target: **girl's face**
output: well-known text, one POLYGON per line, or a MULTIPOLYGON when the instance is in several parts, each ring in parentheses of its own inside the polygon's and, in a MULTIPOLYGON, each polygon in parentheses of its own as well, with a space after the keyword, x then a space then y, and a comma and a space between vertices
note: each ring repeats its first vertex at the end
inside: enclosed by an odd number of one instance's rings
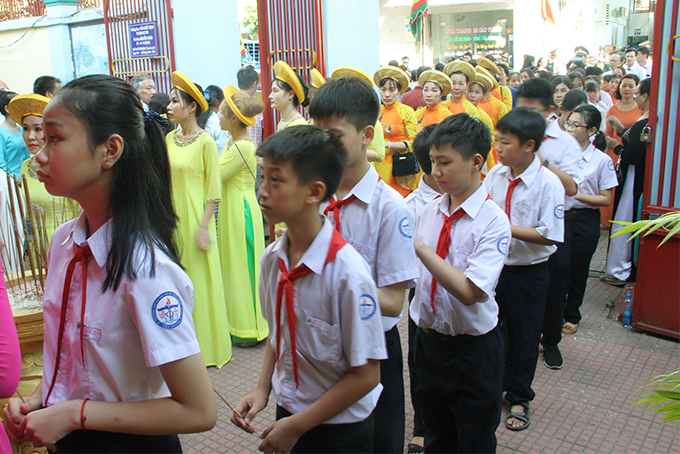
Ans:
POLYGON ((450 76, 452 83, 452 89, 451 94, 453 99, 458 99, 464 96, 466 92, 468 83, 465 75, 461 73, 455 73, 450 76))
POLYGON ((634 93, 637 85, 633 79, 627 78, 621 80, 619 87, 622 99, 625 100, 629 100, 633 97, 633 93, 634 93))
POLYGON ((433 109, 441 100, 442 91, 436 83, 429 81, 424 84, 422 93, 424 101, 429 109, 433 109))
POLYGON ((484 92, 481 86, 477 83, 472 83, 468 88, 466 93, 466 97, 473 105, 477 106, 483 97, 484 96, 484 92))
POLYGON ((590 103, 595 104, 599 101, 600 94, 599 91, 587 91, 586 93, 590 103))
POLYGON ((606 80, 603 80, 602 82, 601 89, 602 91, 609 92, 610 90, 610 82, 606 80))
POLYGON ((531 77, 528 72, 523 71, 519 74, 521 74, 521 78, 522 82, 523 82, 530 79, 531 77))
POLYGON ((574 88, 583 90, 584 86, 584 82, 582 78, 578 77, 575 77, 573 80, 574 88))
POLYGON ((39 166, 37 173, 40 181, 44 183, 46 189, 51 195, 68 197, 80 202, 92 196, 100 191, 104 169, 111 167, 107 163, 107 147, 106 142, 95 147, 89 142, 86 128, 79 119, 59 103, 51 102, 44 111, 43 122, 45 145, 34 158, 39 166))
POLYGON ((597 128, 588 128, 586 123, 580 113, 572 112, 569 116, 565 123, 565 130, 573 136, 579 143, 583 143, 588 140, 592 134, 596 132, 597 128))
POLYGON ((279 87, 277 80, 272 85, 271 92, 269 96, 270 103, 272 108, 280 111, 287 105, 292 105, 292 100, 294 93, 292 90, 287 92, 279 87))
POLYGON ((383 103, 386 107, 393 105, 398 99, 399 92, 397 88, 395 83, 390 80, 380 87, 380 92, 383 103))
POLYGON ((170 102, 167 107, 167 112, 168 118, 173 124, 178 124, 190 118, 194 114, 195 110, 194 104, 193 102, 188 106, 180 96, 178 89, 173 89, 170 94, 170 102))
POLYGON ((624 71, 620 68, 622 67, 618 67, 612 70, 613 74, 618 74, 622 76, 624 75, 624 71))
POLYGON ((23 132, 22 133, 24 141, 31 155, 35 156, 44 145, 45 141, 43 130, 43 121, 42 117, 32 115, 28 115, 23 118, 22 123, 23 132))
POLYGON ((508 86, 509 86, 516 89, 523 83, 523 80, 520 74, 515 73, 510 75, 508 82, 508 86))
POLYGON ((619 78, 615 78, 613 77, 610 81, 609 85, 610 93, 610 94, 614 95, 617 92, 619 83, 621 79, 619 78))
POLYGON ((553 92, 553 100, 556 106, 560 106, 564 97, 569 90, 568 86, 563 83, 559 83, 555 88, 553 92))

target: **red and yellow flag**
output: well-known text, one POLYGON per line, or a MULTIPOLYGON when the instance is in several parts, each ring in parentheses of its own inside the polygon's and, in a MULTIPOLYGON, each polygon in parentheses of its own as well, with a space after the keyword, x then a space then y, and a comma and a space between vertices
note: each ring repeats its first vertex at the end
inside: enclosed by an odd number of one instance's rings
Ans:
POLYGON ((555 21, 553 13, 550 4, 548 0, 541 0, 541 14, 542 18, 544 21, 549 22, 555 25, 555 21))
POLYGON ((423 29, 423 20, 428 14, 428 0, 413 0, 410 17, 411 32, 416 40, 416 50, 419 51, 421 44, 423 29))

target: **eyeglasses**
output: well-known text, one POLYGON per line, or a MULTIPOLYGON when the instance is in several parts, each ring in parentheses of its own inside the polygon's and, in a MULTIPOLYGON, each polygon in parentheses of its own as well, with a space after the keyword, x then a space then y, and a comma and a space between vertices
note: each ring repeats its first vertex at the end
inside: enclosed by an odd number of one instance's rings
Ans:
POLYGON ((588 128, 587 127, 586 125, 582 125, 570 122, 571 121, 565 121, 565 129, 570 130, 575 130, 582 127, 584 128, 588 128))

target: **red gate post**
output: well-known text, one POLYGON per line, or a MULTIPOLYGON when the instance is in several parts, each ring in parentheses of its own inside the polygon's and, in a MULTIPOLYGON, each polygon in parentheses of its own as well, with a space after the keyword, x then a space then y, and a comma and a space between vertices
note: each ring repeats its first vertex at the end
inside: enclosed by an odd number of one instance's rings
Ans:
MULTIPOLYGON (((649 125, 653 133, 653 142, 647 147, 645 185, 642 204, 642 219, 650 219, 662 214, 680 210, 680 175, 678 168, 680 153, 680 132, 677 127, 678 121, 678 103, 680 87, 680 49, 676 40, 680 38, 679 5, 677 1, 657 0, 654 30, 652 89, 649 116, 649 125)), ((658 230, 648 236, 641 238, 638 257, 638 270, 634 304, 633 325, 639 328, 680 339, 680 235, 676 235, 661 247, 657 249, 666 232, 658 230)))

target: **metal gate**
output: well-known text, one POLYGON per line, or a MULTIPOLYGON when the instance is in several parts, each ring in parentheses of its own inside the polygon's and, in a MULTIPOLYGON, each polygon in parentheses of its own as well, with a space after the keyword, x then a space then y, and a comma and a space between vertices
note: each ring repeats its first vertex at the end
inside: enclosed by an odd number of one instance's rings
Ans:
MULTIPOLYGON (((680 155, 680 131, 677 126, 679 118, 678 105, 680 97, 680 40, 679 5, 677 0, 657 0, 654 31, 652 89, 649 116, 649 124, 653 134, 653 142, 647 147, 645 185, 642 203, 642 219, 654 218, 662 214, 680 210, 680 173, 678 168, 680 155)), ((635 293, 634 325, 645 330, 680 338, 680 235, 676 235, 666 243, 657 249, 666 232, 659 230, 640 240, 638 259, 638 272, 635 293)))
POLYGON ((110 74, 121 77, 129 81, 135 74, 148 73, 153 77, 159 92, 169 93, 172 86, 170 77, 175 68, 175 62, 172 20, 173 15, 170 0, 103 0, 103 8, 110 70, 110 74))
POLYGON ((280 118, 278 112, 274 112, 269 103, 268 96, 271 90, 271 84, 274 77, 272 68, 275 61, 282 60, 289 64, 291 68, 300 74, 307 84, 310 80, 310 70, 315 67, 326 76, 324 31, 323 26, 323 0, 257 0, 258 11, 262 94, 265 103, 264 120, 265 138, 275 131, 275 126, 280 118))

